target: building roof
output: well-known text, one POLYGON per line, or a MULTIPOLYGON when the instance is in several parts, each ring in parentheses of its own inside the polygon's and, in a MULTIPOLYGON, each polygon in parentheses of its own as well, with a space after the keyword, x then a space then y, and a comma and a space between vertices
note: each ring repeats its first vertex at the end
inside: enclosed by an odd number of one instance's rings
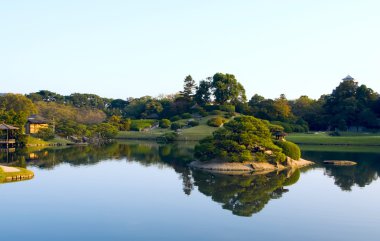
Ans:
POLYGON ((28 118, 27 122, 33 124, 46 124, 49 122, 46 119, 40 116, 36 115, 32 115, 28 118))
POLYGON ((19 128, 9 125, 8 125, 4 123, 0 124, 0 130, 18 130, 19 128))
POLYGON ((355 79, 349 75, 346 76, 346 77, 341 80, 346 81, 350 81, 355 79))

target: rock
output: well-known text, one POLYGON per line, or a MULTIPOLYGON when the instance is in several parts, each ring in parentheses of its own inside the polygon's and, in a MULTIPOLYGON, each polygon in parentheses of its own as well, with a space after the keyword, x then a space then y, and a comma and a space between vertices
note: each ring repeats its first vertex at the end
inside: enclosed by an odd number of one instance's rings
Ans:
POLYGON ((344 160, 326 160, 322 162, 325 164, 339 166, 352 166, 357 164, 356 162, 344 160))

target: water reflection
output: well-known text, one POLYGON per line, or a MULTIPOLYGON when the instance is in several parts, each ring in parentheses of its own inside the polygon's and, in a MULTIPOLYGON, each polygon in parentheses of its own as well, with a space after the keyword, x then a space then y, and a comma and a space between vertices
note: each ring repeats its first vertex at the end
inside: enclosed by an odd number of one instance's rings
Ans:
POLYGON ((378 179, 380 172, 380 153, 373 150, 359 149, 354 152, 347 151, 348 147, 336 147, 333 149, 328 149, 323 147, 315 148, 305 147, 303 150, 303 157, 318 163, 322 167, 325 169, 325 175, 334 178, 335 184, 345 191, 351 191, 354 186, 364 187, 371 184, 374 181, 378 179), (323 160, 347 160, 354 161, 358 163, 356 166, 339 166, 323 165, 323 160), (312 149, 314 150, 308 150, 308 148, 312 149))
MULTIPOLYGON (((192 170, 187 167, 188 163, 193 160, 193 148, 195 143, 182 143, 163 145, 151 142, 130 142, 122 143, 118 142, 100 147, 94 146, 84 146, 60 148, 39 148, 18 150, 14 153, 1 153, 0 162, 22 167, 33 166, 43 169, 51 169, 62 163, 69 164, 73 166, 92 165, 108 160, 120 160, 130 162, 137 162, 142 165, 147 166, 155 165, 161 168, 166 167, 173 168, 175 172, 179 174, 182 184, 183 192, 190 196, 195 187, 203 194, 210 197, 214 201, 220 203, 224 209, 229 210, 235 215, 244 216, 250 216, 262 210, 271 199, 281 198, 284 193, 289 192, 286 187, 297 182, 300 176, 300 172, 295 170, 276 173, 270 173, 265 175, 231 176, 192 170)), ((352 153, 315 150, 308 150, 303 153, 304 158, 320 163, 316 168, 324 168, 325 174, 335 179, 335 183, 343 190, 348 191, 355 185, 362 187, 370 184, 377 179, 380 171, 379 153, 352 153), (323 166, 322 161, 327 159, 336 159, 353 160, 358 162, 358 166, 345 167, 323 166)))
POLYGON ((271 199, 277 199, 283 197, 281 196, 289 190, 284 188, 297 182, 300 176, 299 170, 291 170, 278 173, 271 173, 264 175, 232 176, 202 172, 194 172, 193 175, 195 181, 194 184, 198 187, 199 191, 207 196, 211 196, 212 200, 216 202, 221 203, 223 208, 232 211, 233 215, 244 216, 249 216, 262 210, 271 199))

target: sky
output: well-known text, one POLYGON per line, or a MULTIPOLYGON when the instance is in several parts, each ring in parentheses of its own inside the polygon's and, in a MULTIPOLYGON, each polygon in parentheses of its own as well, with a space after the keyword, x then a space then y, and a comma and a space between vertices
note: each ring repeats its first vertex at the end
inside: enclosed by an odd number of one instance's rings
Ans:
POLYGON ((284 92, 289 100, 304 95, 314 98, 330 93, 348 73, 360 82, 380 93, 380 1, 376 0, 233 0, 141 0, 137 1, 121 0, 67 0, 63 1, 37 0, 0 0, 0 92, 28 93, 40 90, 48 90, 67 95, 76 92, 97 94, 104 97, 117 98, 138 97, 147 95, 172 94, 182 89, 184 77, 190 74, 197 82, 218 72, 234 74, 244 86, 249 99, 255 93, 274 99, 284 92))

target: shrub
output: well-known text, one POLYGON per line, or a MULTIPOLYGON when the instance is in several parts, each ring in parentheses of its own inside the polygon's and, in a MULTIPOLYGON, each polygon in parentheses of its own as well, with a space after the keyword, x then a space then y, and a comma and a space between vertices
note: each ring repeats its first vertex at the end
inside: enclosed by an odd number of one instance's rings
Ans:
POLYGON ((205 117, 209 115, 209 113, 204 110, 202 111, 200 111, 199 114, 203 117, 205 117))
POLYGON ((219 127, 226 122, 226 119, 222 117, 215 117, 213 118, 212 118, 207 121, 207 125, 214 127, 219 127))
POLYGON ((199 122, 194 120, 192 120, 188 122, 188 125, 192 127, 200 125, 199 124, 199 122))
POLYGON ((222 115, 222 111, 218 110, 214 110, 210 112, 212 113, 210 114, 215 115, 222 115))
POLYGON ((188 119, 192 118, 192 115, 189 113, 185 113, 181 115, 182 119, 188 119))
POLYGON ((235 112, 235 107, 234 105, 230 105, 227 104, 220 106, 220 110, 228 112, 235 112))
POLYGON ((299 160, 301 156, 301 152, 299 146, 291 142, 287 141, 274 141, 275 145, 276 145, 281 148, 283 153, 287 156, 295 160, 299 160))
POLYGON ((130 129, 134 131, 140 131, 146 128, 150 128, 153 124, 156 121, 154 120, 146 120, 143 119, 139 120, 132 120, 131 124, 130 129))
POLYGON ((37 135, 35 136, 42 139, 46 141, 53 139, 55 136, 54 132, 52 128, 43 128, 39 129, 38 133, 34 134, 37 135))
POLYGON ((182 119, 177 115, 172 117, 169 119, 173 122, 180 120, 182 119))
POLYGON ((164 134, 163 133, 162 138, 164 138, 167 142, 171 142, 175 141, 178 135, 176 132, 169 132, 164 134))
POLYGON ((171 121, 167 119, 162 119, 161 121, 160 119, 159 126, 159 127, 164 128, 169 128, 171 125, 171 121))
POLYGON ((184 128, 184 125, 180 123, 176 122, 171 124, 171 129, 173 130, 177 130, 182 128, 183 126, 184 128))
POLYGON ((233 112, 229 112, 225 114, 224 117, 228 119, 229 119, 235 116, 235 113, 233 112))

